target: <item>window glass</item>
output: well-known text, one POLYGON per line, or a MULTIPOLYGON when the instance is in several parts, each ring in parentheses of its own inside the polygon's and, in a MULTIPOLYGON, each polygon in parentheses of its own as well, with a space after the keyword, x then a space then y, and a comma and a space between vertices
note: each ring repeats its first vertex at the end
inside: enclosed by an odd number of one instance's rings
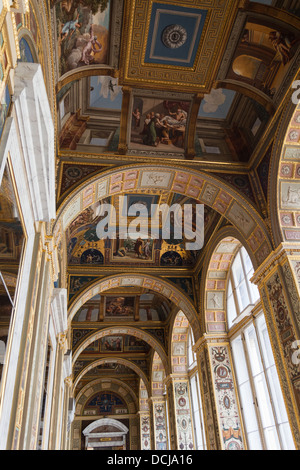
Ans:
POLYGON ((238 301, 239 306, 240 308, 240 312, 242 312, 250 303, 246 282, 244 279, 237 287, 236 290, 238 301))
POLYGON ((230 280, 229 279, 228 289, 227 308, 227 316, 228 326, 231 327, 234 319, 236 318, 237 314, 234 298, 232 291, 232 285, 230 280))
POLYGON ((188 366, 190 367, 196 360, 196 358, 195 353, 194 353, 192 348, 194 344, 194 341, 192 329, 190 327, 188 335, 188 349, 187 353, 188 357, 188 366))
POLYGON ((255 329, 252 323, 250 326, 246 328, 244 332, 247 345, 248 349, 248 354, 251 365, 252 371, 253 376, 255 376, 263 370, 260 354, 256 337, 255 329))
MULTIPOLYGON (((250 450, 266 449, 270 450, 283 449, 295 449, 281 388, 264 315, 262 313, 255 318, 248 317, 248 324, 241 325, 231 343, 239 396, 248 446, 250 450)), ((254 271, 251 259, 246 249, 242 247, 236 256, 232 264, 227 289, 227 321, 229 330, 235 320, 235 327, 239 328, 239 315, 248 307, 257 302, 260 298, 259 290, 251 281, 254 271)), ((251 313, 250 309, 247 313, 251 313)))
POLYGON ((241 336, 239 336, 232 341, 232 347, 239 392, 240 399, 245 428, 247 435, 249 450, 261 450, 262 448, 258 428, 258 421, 257 421, 253 395, 250 383, 245 354, 241 336))
POLYGON ((200 396, 200 392, 198 386, 198 382, 197 378, 198 374, 196 374, 190 379, 191 393, 192 406, 193 416, 194 427, 195 441, 195 445, 197 450, 205 450, 205 439, 203 425, 203 419, 201 401, 200 396))
POLYGON ((260 315, 257 320, 257 328, 264 361, 267 377, 276 417, 276 420, 279 425, 279 430, 280 436, 284 449, 294 449, 294 445, 287 414, 281 389, 275 363, 270 341, 264 316, 260 315))
MULTIPOLYGON (((282 449, 295 449, 294 445, 272 350, 264 315, 260 314, 256 319, 249 319, 248 325, 241 327, 238 335, 231 342, 239 395, 249 449, 267 449, 271 450, 282 449)), ((254 273, 253 265, 246 249, 242 247, 233 261, 227 289, 227 317, 228 327, 231 328, 235 319, 239 320, 239 315, 250 305, 254 304, 260 298, 258 288, 250 281, 254 273)))
POLYGON ((252 275, 253 273, 253 266, 249 255, 247 251, 243 246, 241 249, 241 252, 243 257, 245 269, 247 275, 251 273, 252 275))
POLYGON ((244 278, 244 274, 241 259, 240 252, 238 252, 236 256, 232 265, 232 270, 234 278, 235 286, 237 286, 242 282, 244 278))

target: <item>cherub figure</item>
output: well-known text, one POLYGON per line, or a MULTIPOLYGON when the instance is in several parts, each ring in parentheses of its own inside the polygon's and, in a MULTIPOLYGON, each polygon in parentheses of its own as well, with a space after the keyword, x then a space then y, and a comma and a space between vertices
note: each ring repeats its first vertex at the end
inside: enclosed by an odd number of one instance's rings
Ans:
POLYGON ((136 108, 133 112, 132 114, 134 118, 135 124, 134 129, 136 129, 140 126, 141 114, 139 108, 136 108))
POLYGON ((90 32, 90 37, 87 43, 82 52, 82 56, 81 60, 88 66, 93 59, 93 54, 99 53, 102 50, 102 46, 97 39, 97 38, 96 34, 95 36, 93 30, 93 25, 91 25, 90 32), (97 44, 98 48, 95 47, 97 44))

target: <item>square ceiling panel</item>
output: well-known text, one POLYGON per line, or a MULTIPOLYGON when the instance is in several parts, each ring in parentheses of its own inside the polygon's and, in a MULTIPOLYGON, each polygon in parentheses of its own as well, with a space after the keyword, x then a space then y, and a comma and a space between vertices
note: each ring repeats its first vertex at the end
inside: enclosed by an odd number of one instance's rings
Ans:
POLYGON ((145 63, 151 63, 172 65, 179 66, 192 67, 194 63, 208 10, 186 8, 173 5, 169 5, 158 3, 154 3, 152 8, 148 39, 145 57, 145 63))
POLYGON ((208 93, 215 78, 227 40, 237 13, 239 1, 233 0, 183 0, 179 2, 168 0, 158 2, 153 0, 128 0, 128 6, 125 10, 124 29, 125 35, 121 57, 120 84, 142 88, 190 92, 191 93, 208 93))

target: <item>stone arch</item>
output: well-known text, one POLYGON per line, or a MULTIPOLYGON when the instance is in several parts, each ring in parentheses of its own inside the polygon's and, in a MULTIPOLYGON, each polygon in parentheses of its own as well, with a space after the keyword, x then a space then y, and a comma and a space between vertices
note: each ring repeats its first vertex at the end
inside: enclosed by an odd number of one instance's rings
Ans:
POLYGON ((84 376, 86 373, 95 367, 102 364, 113 363, 121 364, 133 370, 140 378, 145 384, 148 393, 150 389, 148 380, 144 372, 136 365, 130 361, 126 359, 120 358, 116 358, 112 357, 110 358, 104 358, 98 359, 87 365, 78 375, 75 380, 73 384, 73 390, 75 390, 79 382, 84 376))
POLYGON ((81 415, 81 413, 84 409, 86 403, 92 396, 98 392, 105 391, 109 390, 117 393, 123 397, 128 406, 128 410, 133 413, 136 413, 138 410, 138 403, 137 398, 135 394, 131 388, 126 384, 118 379, 112 378, 107 379, 102 377, 101 379, 97 379, 87 384, 78 394, 75 401, 75 411, 76 415, 81 415))
POLYGON ((145 382, 141 379, 140 381, 139 392, 139 401, 140 411, 149 411, 149 406, 148 402, 149 396, 149 391, 147 387, 146 386, 145 382))
POLYGON ((217 333, 226 333, 227 329, 226 304, 226 297, 229 273, 231 265, 239 248, 242 246, 246 249, 253 264, 253 259, 251 251, 245 242, 234 229, 225 227, 224 229, 220 230, 216 236, 212 241, 211 248, 208 252, 205 259, 203 271, 203 279, 200 287, 201 297, 201 310, 203 313, 201 320, 201 325, 204 332, 212 334, 217 333))
POLYGON ((169 349, 169 355, 171 363, 170 366, 171 371, 175 374, 182 373, 187 373, 188 369, 187 345, 188 339, 188 333, 190 325, 188 320, 183 311, 179 311, 174 317, 173 323, 170 327, 171 335, 171 339, 169 349))
POLYGON ((168 370, 168 365, 166 353, 163 347, 153 336, 146 332, 137 328, 133 327, 120 326, 120 327, 114 326, 116 327, 108 327, 97 331, 93 333, 83 340, 73 353, 73 358, 72 360, 74 365, 80 354, 83 350, 95 341, 108 335, 119 334, 124 334, 134 336, 147 342, 158 354, 160 356, 166 370, 168 370))
POLYGON ((57 83, 57 91, 60 91, 63 87, 79 78, 89 77, 102 75, 103 76, 110 76, 117 79, 117 73, 111 68, 106 68, 102 66, 98 66, 88 67, 84 66, 68 72, 61 77, 57 83))
POLYGON ((273 198, 269 197, 269 208, 271 216, 272 231, 276 248, 281 242, 295 243, 299 243, 300 239, 300 105, 297 106, 293 104, 291 96, 290 99, 286 107, 279 125, 276 138, 274 142, 272 159, 269 177, 269 194, 277 194, 277 198, 273 198), (272 179, 270 175, 277 175, 277 178, 272 179))
POLYGON ((64 233, 71 222, 84 210, 96 202, 110 195, 120 195, 125 193, 143 190, 161 190, 170 191, 193 198, 217 211, 236 227, 240 234, 247 240, 259 265, 268 256, 272 249, 269 233, 262 218, 249 199, 243 196, 232 187, 217 177, 192 169, 181 167, 176 168, 166 164, 154 168, 148 165, 142 165, 138 167, 134 165, 107 170, 91 178, 68 195, 59 208, 56 221, 53 227, 54 238, 59 238, 59 233, 64 233))
POLYGON ((80 307, 86 302, 96 295, 113 288, 127 286, 137 286, 149 289, 162 295, 173 302, 179 309, 183 310, 189 320, 194 332, 195 338, 198 339, 200 332, 198 316, 194 306, 189 298, 175 286, 168 281, 163 280, 154 276, 141 274, 124 274, 113 275, 97 281, 86 288, 77 296, 73 300, 69 308, 68 320, 70 322, 80 307))
POLYGON ((115 419, 109 418, 103 418, 94 422, 89 425, 83 430, 83 434, 85 437, 85 441, 86 448, 91 447, 103 447, 107 444, 104 443, 112 439, 118 437, 118 441, 117 442, 118 446, 123 445, 123 450, 126 442, 126 436, 129 432, 129 429, 122 423, 115 419), (100 443, 101 438, 103 438, 105 442, 100 443), (107 428, 111 430, 107 432, 107 428), (98 433, 94 431, 98 429, 98 433), (92 441, 90 442, 90 438, 92 441))
POLYGON ((258 89, 246 83, 240 82, 237 80, 227 79, 225 80, 221 80, 216 83, 216 88, 221 88, 235 91, 249 98, 253 99, 262 106, 273 116, 275 110, 274 105, 270 97, 269 97, 264 93, 258 89))
POLYGON ((119 429, 119 430, 127 433, 129 430, 125 425, 117 420, 110 418, 102 418, 100 419, 95 421, 89 425, 84 429, 83 434, 86 435, 90 433, 95 429, 101 426, 110 425, 112 425, 119 429))
POLYGON ((164 366, 163 362, 161 358, 157 352, 156 351, 153 355, 152 360, 152 364, 151 387, 151 396, 154 397, 159 397, 163 396, 164 390, 164 380, 166 377, 166 370, 164 366))
MULTIPOLYGON (((19 44, 23 38, 27 43, 29 48, 34 62, 39 62, 37 48, 32 34, 30 30, 23 28, 22 28, 18 36, 19 42, 19 44)), ((21 56, 21 62, 22 60, 22 54, 21 56)))

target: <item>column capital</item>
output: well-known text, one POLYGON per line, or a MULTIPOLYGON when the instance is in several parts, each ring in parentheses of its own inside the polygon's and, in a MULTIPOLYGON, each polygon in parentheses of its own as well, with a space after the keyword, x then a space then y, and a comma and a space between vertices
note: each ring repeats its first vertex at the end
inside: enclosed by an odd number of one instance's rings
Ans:
POLYGON ((164 380, 164 385, 168 385, 168 384, 173 382, 176 381, 183 381, 188 379, 188 374, 187 372, 185 373, 181 373, 177 374, 173 373, 168 375, 164 380))
POLYGON ((200 352, 206 345, 221 343, 219 344, 229 343, 229 339, 226 333, 224 335, 224 333, 216 335, 217 334, 212 334, 204 333, 202 337, 199 338, 197 342, 193 345, 193 349, 192 347, 194 353, 200 352))
POLYGON ((62 332, 57 335, 57 341, 58 345, 63 352, 63 354, 67 354, 66 353, 68 349, 68 347, 67 334, 64 332, 63 334, 62 332))
POLYGON ((165 403, 166 399, 164 395, 160 395, 162 396, 154 397, 149 397, 147 401, 148 405, 152 405, 161 403, 165 403))
POLYGON ((150 413, 150 411, 148 410, 141 410, 137 412, 136 415, 142 417, 142 416, 146 416, 148 417, 150 413))
POLYGON ((300 248, 299 244, 296 245, 288 243, 281 243, 276 249, 272 251, 255 272, 251 280, 251 281, 257 285, 259 285, 262 280, 271 272, 274 267, 281 264, 283 260, 287 259, 289 257, 295 257, 300 256, 300 248))
POLYGON ((73 386, 73 376, 71 375, 67 377, 64 380, 65 385, 69 387, 70 388, 74 387, 73 386))

